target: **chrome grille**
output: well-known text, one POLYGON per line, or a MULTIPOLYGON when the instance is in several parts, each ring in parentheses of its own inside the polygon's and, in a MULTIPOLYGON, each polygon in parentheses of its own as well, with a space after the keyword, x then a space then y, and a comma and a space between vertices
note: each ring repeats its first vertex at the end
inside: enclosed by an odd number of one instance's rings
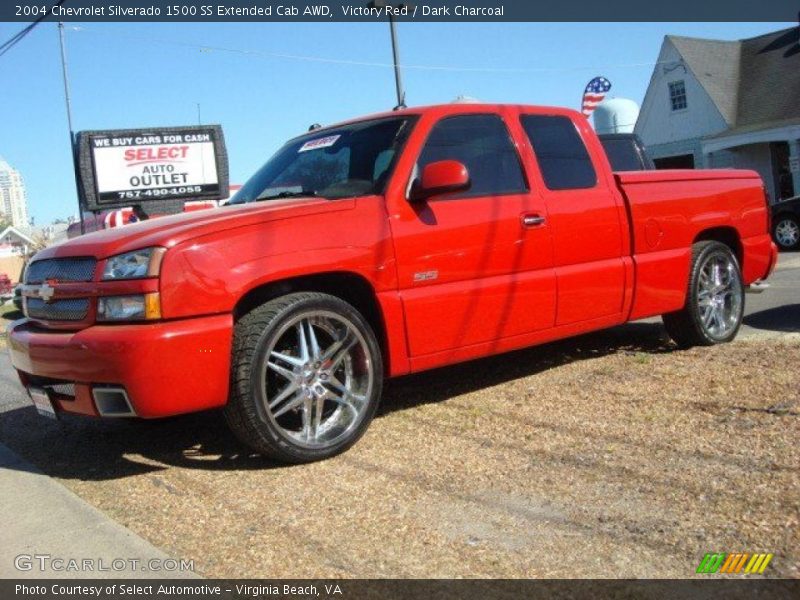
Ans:
POLYGON ((64 282, 85 282, 92 281, 97 260, 93 258, 61 258, 40 260, 30 263, 25 270, 25 284, 37 284, 49 280, 64 282))
POLYGON ((52 392, 61 396, 65 396, 74 398, 76 395, 75 384, 70 382, 63 383, 57 383, 49 386, 45 386, 48 390, 52 392))
POLYGON ((79 321, 85 319, 88 313, 90 300, 87 298, 71 298, 58 300, 54 300, 48 303, 39 298, 29 297, 25 301, 25 312, 28 317, 45 320, 60 321, 79 321))

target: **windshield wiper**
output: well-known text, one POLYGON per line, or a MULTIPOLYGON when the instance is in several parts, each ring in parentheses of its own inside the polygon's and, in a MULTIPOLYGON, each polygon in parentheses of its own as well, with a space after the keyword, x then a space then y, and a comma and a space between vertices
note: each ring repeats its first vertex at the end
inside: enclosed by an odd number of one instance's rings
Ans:
POLYGON ((300 197, 319 197, 319 195, 316 191, 312 190, 290 191, 286 190, 275 194, 266 195, 257 197, 255 201, 300 197))

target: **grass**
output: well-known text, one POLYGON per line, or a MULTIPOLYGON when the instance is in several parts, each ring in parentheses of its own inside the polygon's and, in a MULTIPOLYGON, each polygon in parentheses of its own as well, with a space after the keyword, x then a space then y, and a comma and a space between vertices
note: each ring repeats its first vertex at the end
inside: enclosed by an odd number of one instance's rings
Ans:
MULTIPOLYGON (((22 318, 23 314, 14 305, 10 300, 1 306, 0 307, 0 317, 8 323, 17 319, 22 318)), ((0 348, 5 348, 7 343, 5 325, 0 328, 0 348)), ((0 321, 0 325, 2 325, 2 321, 0 321)))

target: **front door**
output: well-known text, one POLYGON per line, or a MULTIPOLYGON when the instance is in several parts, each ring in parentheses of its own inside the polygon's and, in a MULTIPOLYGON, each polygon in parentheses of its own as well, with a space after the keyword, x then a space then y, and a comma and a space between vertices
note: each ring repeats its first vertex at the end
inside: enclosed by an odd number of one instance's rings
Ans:
POLYGON ((443 118, 432 125, 418 154, 415 169, 417 175, 429 163, 447 159, 459 161, 467 167, 472 185, 466 191, 434 197, 422 202, 397 201, 391 221, 398 267, 399 287, 406 315, 409 350, 412 357, 441 353, 551 327, 554 323, 556 295, 550 235, 546 221, 531 223, 530 215, 545 214, 543 200, 531 193, 521 165, 519 154, 503 118, 497 114, 464 114, 443 118))

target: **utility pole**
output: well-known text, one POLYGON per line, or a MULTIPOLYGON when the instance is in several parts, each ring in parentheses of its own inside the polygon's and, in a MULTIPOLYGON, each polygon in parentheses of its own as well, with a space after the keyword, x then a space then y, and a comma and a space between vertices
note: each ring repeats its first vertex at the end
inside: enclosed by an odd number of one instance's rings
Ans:
POLYGON ((63 21, 58 23, 62 72, 64 88, 65 100, 70 140, 70 147, 72 152, 75 182, 78 200, 79 216, 81 227, 81 234, 85 234, 85 223, 84 218, 80 178, 78 162, 78 154, 76 138, 73 127, 70 92, 67 67, 64 27, 63 21))
MULTIPOLYGON (((392 50, 397 103, 395 110, 406 107, 405 100, 405 91, 403 85, 399 54, 399 47, 396 28, 396 24, 392 10, 386 10, 389 23, 392 50)), ((410 9, 414 6, 407 4, 399 4, 395 7, 385 0, 374 0, 368 3, 368 7, 381 9, 392 8, 406 8, 410 9)))

